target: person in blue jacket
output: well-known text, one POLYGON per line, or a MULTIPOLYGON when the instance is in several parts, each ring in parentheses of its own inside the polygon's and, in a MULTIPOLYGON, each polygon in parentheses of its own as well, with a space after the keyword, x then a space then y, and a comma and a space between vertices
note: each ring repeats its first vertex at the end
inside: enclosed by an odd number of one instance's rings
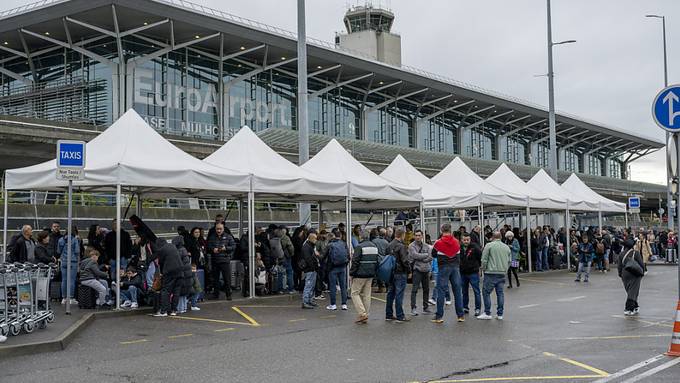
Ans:
POLYGON ((590 270, 594 254, 594 248, 591 242, 590 242, 587 234, 582 234, 582 242, 578 246, 578 259, 579 263, 576 277, 575 282, 581 282, 581 275, 585 272, 585 277, 584 282, 588 283, 589 279, 590 270))

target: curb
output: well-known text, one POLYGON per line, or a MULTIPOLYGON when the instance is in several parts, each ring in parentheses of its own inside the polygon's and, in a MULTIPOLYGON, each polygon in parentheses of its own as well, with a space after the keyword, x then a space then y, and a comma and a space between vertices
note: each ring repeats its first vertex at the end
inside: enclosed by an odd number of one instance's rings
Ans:
MULTIPOLYGON (((35 342, 23 344, 7 346, 0 346, 0 358, 38 354, 65 350, 70 343, 84 330, 99 317, 103 319, 133 316, 140 315, 145 315, 153 313, 153 308, 142 308, 133 310, 105 311, 90 312, 85 314, 62 333, 54 339, 40 342, 35 342)), ((292 301, 299 294, 287 295, 276 295, 261 297, 257 297, 252 299, 247 297, 239 298, 235 298, 231 301, 221 300, 204 301, 201 305, 212 305, 237 302, 253 302, 264 301, 275 298, 287 298, 292 301)))

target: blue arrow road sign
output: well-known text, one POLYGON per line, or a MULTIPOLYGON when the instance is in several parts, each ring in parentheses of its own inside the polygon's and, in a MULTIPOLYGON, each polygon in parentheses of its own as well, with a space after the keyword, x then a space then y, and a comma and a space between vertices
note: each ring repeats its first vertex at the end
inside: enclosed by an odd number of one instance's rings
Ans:
POLYGON ((640 197, 629 197, 628 204, 630 209, 639 209, 640 207, 640 197))
POLYGON ((680 85, 676 84, 668 87, 659 92, 655 98, 652 107, 652 112, 655 122, 663 129, 673 132, 680 132, 680 85))

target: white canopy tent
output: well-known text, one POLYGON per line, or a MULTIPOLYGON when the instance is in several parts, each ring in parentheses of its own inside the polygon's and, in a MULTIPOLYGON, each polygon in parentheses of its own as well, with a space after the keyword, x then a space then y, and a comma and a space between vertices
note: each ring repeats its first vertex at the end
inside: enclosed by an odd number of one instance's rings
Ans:
POLYGON ((596 203, 587 201, 564 188, 551 178, 543 169, 539 169, 539 171, 526 183, 530 186, 537 190, 541 190, 546 194, 554 197, 560 200, 564 200, 568 202, 568 209, 576 211, 598 211, 598 207, 596 203))
POLYGON ((589 187, 573 172, 568 179, 561 184, 563 188, 577 196, 581 197, 584 201, 588 201, 591 205, 595 204, 598 208, 598 226, 601 230, 603 225, 602 212, 613 212, 626 214, 626 220, 627 218, 627 208, 626 204, 617 202, 606 198, 595 192, 589 187))
MULTIPOLYGON (((229 194, 244 194, 250 191, 250 175, 237 171, 218 167, 205 163, 186 153, 169 142, 148 125, 134 110, 130 109, 102 133, 86 144, 86 156, 85 177, 84 181, 74 181, 74 188, 84 191, 116 191, 116 218, 119 223, 121 219, 121 195, 123 188, 129 192, 149 194, 180 195, 229 194)), ((68 186, 68 181, 56 180, 56 159, 24 168, 8 170, 6 174, 4 208, 4 221, 3 240, 7 244, 7 216, 8 190, 65 190, 68 186)), ((116 246, 116 264, 120 266, 120 231, 117 231, 116 246)), ((120 270, 116 270, 116 285, 120 287, 120 270)), ((115 291, 119 299, 119 289, 115 291)), ((120 299, 116 300, 119 309, 120 299)))
MULTIPOLYGON (((325 147, 300 167, 315 173, 321 173, 326 174, 339 182, 345 182, 347 189, 347 198, 345 204, 347 230, 351 230, 351 220, 352 202, 357 201, 367 207, 394 208, 417 206, 421 206, 421 220, 422 218, 422 195, 420 187, 402 185, 388 180, 379 176, 358 161, 336 140, 332 139, 325 147)), ((348 234, 347 242, 352 253, 351 239, 348 234)))
POLYGON ((466 195, 458 195, 437 184, 419 171, 405 159, 401 155, 397 155, 387 168, 385 168, 379 175, 386 180, 414 187, 421 187, 422 191, 424 208, 438 209, 439 208, 449 208, 453 206, 467 205, 469 199, 474 199, 474 196, 466 195))
MULTIPOLYGON (((551 197, 547 194, 528 185, 513 172, 507 165, 503 163, 489 176, 488 176, 485 181, 514 197, 525 198, 526 204, 526 220, 527 224, 526 231, 527 238, 531 238, 531 227, 530 222, 531 212, 531 208, 548 209, 552 210, 559 209, 566 209, 567 201, 555 197, 551 197)), ((532 271, 531 241, 527 241, 528 263, 529 271, 532 271)))

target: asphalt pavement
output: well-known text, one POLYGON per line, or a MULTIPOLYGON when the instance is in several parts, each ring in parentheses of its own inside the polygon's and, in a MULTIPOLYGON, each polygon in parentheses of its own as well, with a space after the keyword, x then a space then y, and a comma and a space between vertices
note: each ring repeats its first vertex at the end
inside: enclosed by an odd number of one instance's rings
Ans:
MULTIPOLYGON (((662 355, 669 347, 677 298, 677 268, 653 265, 642 283, 639 317, 623 317, 625 293, 616 273, 593 273, 589 284, 573 282, 574 275, 563 271, 528 274, 521 276, 522 287, 506 291, 505 320, 480 321, 470 317, 463 323, 457 323, 452 306, 447 307, 444 325, 431 324, 432 316, 419 315, 407 323, 384 322, 384 294, 374 294, 369 324, 354 325, 355 314, 350 300, 350 310, 325 311, 326 298, 316 310, 301 310, 299 295, 233 302, 210 302, 202 305, 203 310, 176 317, 154 318, 146 315, 98 319, 78 336, 64 351, 17 357, 4 357, 0 361, 0 382, 210 382, 486 382, 490 381, 573 382, 612 382, 616 383, 640 381, 676 383, 680 381, 680 358, 674 359, 662 355)), ((410 304, 407 293, 405 308, 410 304)))

